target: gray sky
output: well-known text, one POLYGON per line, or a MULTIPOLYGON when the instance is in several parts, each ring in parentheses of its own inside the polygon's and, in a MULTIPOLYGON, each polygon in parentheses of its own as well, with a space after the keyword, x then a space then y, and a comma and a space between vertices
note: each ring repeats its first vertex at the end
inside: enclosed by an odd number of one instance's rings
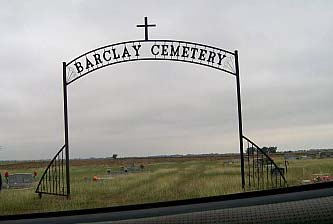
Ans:
MULTIPOLYGON (((176 39, 206 44, 226 49, 239 51, 242 92, 244 134, 262 146, 276 145, 280 150, 307 148, 333 148, 333 74, 333 3, 329 1, 133 1, 1 1, 0 16, 0 69, 1 75, 0 94, 0 159, 32 159, 51 158, 63 144, 62 61, 69 61, 82 53, 104 45, 130 40, 144 39, 143 30, 136 28, 136 24, 142 24, 144 15, 149 17, 149 22, 158 25, 149 32, 151 39, 176 39)), ((124 156, 137 156, 169 154, 238 152, 238 133, 235 80, 233 76, 202 66, 173 62, 146 62, 140 61, 110 66, 92 73, 69 86, 69 121, 71 157, 110 156, 114 153, 124 156)))

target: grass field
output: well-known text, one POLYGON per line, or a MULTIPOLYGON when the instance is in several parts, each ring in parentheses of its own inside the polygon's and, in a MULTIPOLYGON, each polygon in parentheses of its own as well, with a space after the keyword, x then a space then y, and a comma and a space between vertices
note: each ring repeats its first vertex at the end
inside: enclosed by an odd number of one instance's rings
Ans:
MULTIPOLYGON (((46 195, 41 200, 34 192, 37 179, 33 188, 25 189, 6 189, 0 192, 0 215, 40 212, 102 207, 174 200, 219 195, 223 195, 242 191, 240 181, 240 163, 235 163, 231 164, 227 163, 223 159, 203 160, 197 160, 195 158, 186 160, 177 159, 165 162, 162 160, 146 162, 144 172, 123 175, 117 176, 110 180, 91 181, 94 175, 101 176, 106 176, 106 168, 111 165, 101 163, 85 163, 77 164, 73 163, 71 167, 71 181, 72 195, 70 201, 63 197, 50 196, 46 195)), ((313 179, 312 174, 319 173, 328 173, 333 175, 333 159, 315 159, 311 160, 300 160, 290 161, 290 165, 287 176, 288 185, 299 185, 303 179, 313 179)), ((30 164, 21 163, 15 164, 1 165, 0 172, 7 170, 11 173, 26 172, 32 173, 36 168, 30 164)), ((37 168, 38 173, 41 174, 46 166, 37 168)), ((125 165, 134 162, 125 160, 120 163, 125 165)), ((114 167, 119 167, 119 164, 110 164, 114 167)))

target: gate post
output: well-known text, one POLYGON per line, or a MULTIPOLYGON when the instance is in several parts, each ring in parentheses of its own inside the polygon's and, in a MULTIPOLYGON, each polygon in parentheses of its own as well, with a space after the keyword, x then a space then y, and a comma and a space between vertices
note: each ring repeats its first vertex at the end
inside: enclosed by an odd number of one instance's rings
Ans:
POLYGON ((64 121, 65 139, 65 146, 66 164, 66 180, 67 194, 67 198, 71 197, 70 196, 70 183, 69 164, 69 148, 68 129, 68 117, 67 98, 67 90, 66 71, 66 62, 63 62, 63 94, 64 100, 63 98, 64 108, 64 121))
POLYGON ((239 66, 238 57, 238 52, 239 51, 235 50, 235 61, 236 77, 237 95, 238 113, 239 132, 239 146, 241 161, 241 178, 242 188, 244 191, 245 187, 245 178, 244 165, 243 146, 243 136, 242 117, 241 99, 240 84, 239 66))

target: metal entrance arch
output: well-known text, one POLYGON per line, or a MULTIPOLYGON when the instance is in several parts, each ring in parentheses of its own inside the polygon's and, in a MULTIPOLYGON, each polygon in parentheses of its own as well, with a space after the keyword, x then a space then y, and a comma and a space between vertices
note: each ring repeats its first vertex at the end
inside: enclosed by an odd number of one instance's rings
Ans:
MULTIPOLYGON (((175 40, 148 40, 148 27, 156 25, 149 25, 145 16, 145 24, 136 26, 145 28, 145 39, 117 43, 97 48, 87 52, 75 58, 67 63, 63 61, 63 85, 64 123, 65 143, 52 160, 43 174, 35 192, 39 194, 40 198, 44 194, 60 195, 69 197, 71 193, 70 189, 69 160, 69 139, 68 120, 67 97, 67 89, 70 84, 90 73, 105 67, 121 63, 135 61, 173 61, 189 63, 208 67, 222 71, 235 77, 236 83, 237 98, 239 133, 239 148, 241 163, 241 181, 242 189, 245 189, 245 173, 243 149, 243 140, 248 138, 243 137, 240 81, 238 55, 237 49, 233 52, 219 48, 203 44, 185 41, 175 40)), ((258 146, 257 153, 261 150, 258 146)))

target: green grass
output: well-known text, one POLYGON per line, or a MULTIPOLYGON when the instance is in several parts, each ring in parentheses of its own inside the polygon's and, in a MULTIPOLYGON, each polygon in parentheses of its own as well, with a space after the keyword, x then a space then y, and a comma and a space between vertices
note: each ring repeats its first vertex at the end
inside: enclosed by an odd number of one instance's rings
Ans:
MULTIPOLYGON (((35 188, 21 190, 15 189, 3 190, 0 194, 0 215, 66 210, 136 204, 192 198, 227 194, 241 192, 240 175, 240 164, 226 164, 221 160, 215 161, 195 161, 179 162, 157 163, 145 166, 145 172, 128 174, 118 176, 111 180, 92 181, 93 175, 102 176, 106 175, 106 168, 102 166, 92 167, 71 167, 71 181, 72 195, 70 201, 63 197, 50 196, 46 195, 40 200, 34 192, 35 188)), ((317 173, 329 173, 333 176, 333 159, 320 159, 316 160, 299 160, 291 161, 287 175, 288 185, 300 185, 303 179, 309 179, 313 178, 312 174, 317 173)), ((33 170, 10 170, 10 173, 27 172, 33 173, 33 170)), ((37 170, 40 176, 44 169, 44 167, 37 170)))

